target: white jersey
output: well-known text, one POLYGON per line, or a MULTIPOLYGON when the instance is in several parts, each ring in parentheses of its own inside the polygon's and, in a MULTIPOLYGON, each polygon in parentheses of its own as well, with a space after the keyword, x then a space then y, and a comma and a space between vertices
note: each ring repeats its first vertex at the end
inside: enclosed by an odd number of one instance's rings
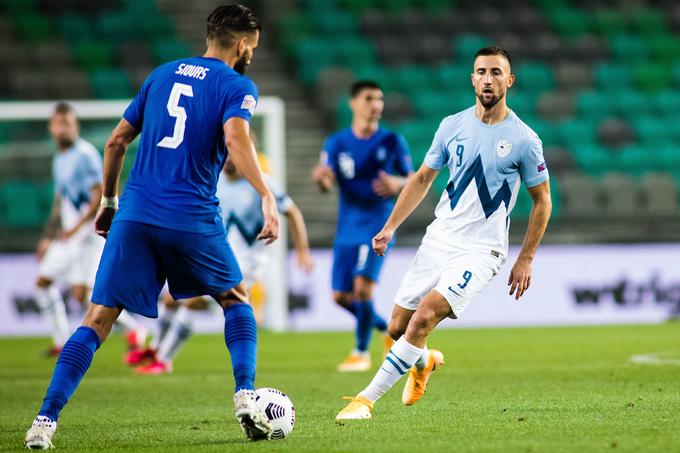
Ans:
POLYGON ((475 108, 471 107, 454 115, 446 117, 441 123, 423 163, 436 171, 448 166, 450 173, 449 182, 435 210, 436 218, 428 228, 422 243, 437 248, 445 249, 452 246, 504 257, 507 253, 508 244, 509 216, 517 198, 521 180, 529 189, 549 179, 541 142, 537 135, 511 111, 504 120, 497 124, 489 125, 479 120, 475 114, 475 108))
MULTIPOLYGON (((55 155, 53 161, 52 170, 55 188, 55 193, 59 195, 60 201, 60 213, 62 229, 67 230, 73 228, 87 211, 90 202, 91 190, 94 186, 102 183, 102 159, 94 146, 88 142, 80 138, 70 148, 55 155)), ((94 232, 91 222, 80 229, 94 232)))
MULTIPOLYGON (((222 219, 227 233, 228 242, 232 247, 244 277, 244 281, 248 287, 255 282, 264 279, 269 261, 269 252, 271 248, 265 246, 264 242, 256 240, 264 225, 264 218, 261 207, 261 197, 245 178, 231 180, 221 171, 218 181, 216 195, 219 201, 222 219)), ((289 196, 282 192, 273 184, 269 178, 264 178, 276 198, 278 211, 283 214, 289 209, 293 203, 289 196)))

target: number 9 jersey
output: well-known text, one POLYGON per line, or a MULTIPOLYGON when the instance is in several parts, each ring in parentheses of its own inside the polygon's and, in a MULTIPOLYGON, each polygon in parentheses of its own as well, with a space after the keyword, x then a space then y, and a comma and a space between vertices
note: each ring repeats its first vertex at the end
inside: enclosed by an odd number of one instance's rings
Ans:
POLYGON ((137 155, 114 221, 128 220, 176 230, 200 233, 214 233, 223 230, 215 193, 218 177, 228 154, 222 126, 233 116, 249 121, 257 104, 258 92, 254 83, 248 78, 239 74, 221 60, 203 57, 192 57, 161 65, 149 75, 135 98, 122 115, 141 135, 137 155))

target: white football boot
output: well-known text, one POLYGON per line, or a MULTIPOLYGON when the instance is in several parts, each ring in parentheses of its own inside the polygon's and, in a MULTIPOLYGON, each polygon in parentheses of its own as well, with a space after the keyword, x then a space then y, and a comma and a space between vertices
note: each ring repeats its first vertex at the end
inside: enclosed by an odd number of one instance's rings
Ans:
POLYGON ((45 416, 37 416, 33 422, 25 437, 24 444, 28 449, 45 449, 54 448, 52 442, 52 438, 57 428, 57 422, 53 421, 49 418, 45 416))
POLYGON ((259 440, 269 440, 273 432, 273 427, 262 412, 257 407, 255 401, 255 392, 251 390, 240 389, 234 396, 234 401, 235 415, 239 422, 244 432, 249 439, 254 441, 259 440))

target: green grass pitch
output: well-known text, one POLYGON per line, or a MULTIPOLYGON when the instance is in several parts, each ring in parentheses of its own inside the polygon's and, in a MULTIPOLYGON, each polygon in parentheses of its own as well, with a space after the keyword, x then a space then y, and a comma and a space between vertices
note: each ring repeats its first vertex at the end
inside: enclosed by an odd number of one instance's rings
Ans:
MULTIPOLYGON (((232 415, 232 377, 222 335, 195 336, 177 358, 173 375, 138 377, 122 364, 123 340, 115 333, 96 355, 92 368, 60 418, 54 444, 63 451, 271 451, 275 452, 378 451, 394 452, 479 451, 555 452, 562 451, 680 451, 680 325, 671 323, 653 326, 633 326, 508 329, 467 329, 434 331, 429 346, 443 350, 447 364, 433 374, 427 394, 416 406, 404 407, 400 402, 403 380, 375 406, 373 420, 336 424, 333 416, 345 405, 342 396, 355 394, 367 384, 374 372, 341 374, 333 370, 348 351, 353 341, 351 333, 261 334, 257 385, 277 387, 290 395, 297 409, 297 424, 289 439, 253 444, 246 441, 232 415), (633 354, 664 353, 660 356, 675 359, 668 364, 636 364, 629 361, 633 354)), ((0 344, 0 450, 18 450, 46 389, 54 362, 38 355, 48 342, 44 339, 1 339, 0 344)), ((374 338, 374 368, 379 365, 379 342, 374 338)))

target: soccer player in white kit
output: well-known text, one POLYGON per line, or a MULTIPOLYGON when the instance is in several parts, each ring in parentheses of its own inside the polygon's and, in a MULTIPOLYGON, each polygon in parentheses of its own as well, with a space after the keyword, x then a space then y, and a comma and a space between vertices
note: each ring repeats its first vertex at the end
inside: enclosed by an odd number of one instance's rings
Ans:
POLYGON ((509 293, 519 299, 530 286, 533 260, 548 223, 551 211, 549 178, 540 138, 506 106, 506 92, 514 83, 509 54, 504 49, 493 46, 480 49, 475 56, 471 78, 476 97, 476 105, 442 120, 421 167, 405 187, 384 227, 372 240, 375 253, 382 255, 396 230, 424 198, 440 169, 448 167, 450 174, 449 182, 435 210, 436 218, 430 225, 396 295, 389 331, 396 341, 371 383, 337 414, 337 420, 370 418, 374 403, 408 371, 409 375, 401 400, 406 406, 416 402, 423 396, 431 372, 443 362, 443 353, 426 348, 427 335, 446 317, 457 319, 475 295, 482 291, 499 271, 506 258, 508 246, 509 217, 522 181, 531 195, 533 205, 523 246, 508 279, 509 293))
MULTIPOLYGON (((58 287, 53 283, 57 281, 70 285, 73 297, 84 304, 92 287, 105 241, 95 234, 93 221, 102 195, 102 159, 93 145, 79 137, 79 124, 74 110, 69 103, 58 102, 48 124, 49 131, 58 149, 53 161, 52 172, 55 188, 53 207, 37 252, 39 263, 36 298, 41 313, 49 318, 52 324, 53 345, 48 351, 48 355, 58 355, 71 333, 66 316, 65 304, 58 287)), ((146 338, 145 329, 131 315, 124 313, 123 319, 119 321, 128 332, 128 340, 136 346, 146 338)))

